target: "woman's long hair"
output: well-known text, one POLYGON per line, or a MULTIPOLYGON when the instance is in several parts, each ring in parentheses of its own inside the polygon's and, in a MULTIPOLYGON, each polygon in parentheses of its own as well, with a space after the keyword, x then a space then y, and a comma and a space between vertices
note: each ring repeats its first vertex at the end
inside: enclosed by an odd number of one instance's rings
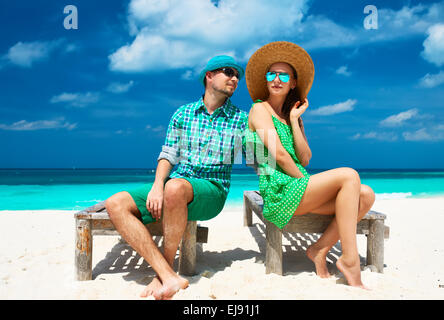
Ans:
MULTIPOLYGON (((301 99, 297 85, 294 89, 290 89, 289 93, 288 93, 286 98, 282 107, 282 112, 285 118, 289 119, 291 109, 297 101, 300 101, 300 106, 302 103, 301 99)), ((291 68, 292 69, 294 78, 297 79, 297 73, 293 66, 287 63, 291 68)), ((299 118, 299 126, 302 127, 301 122, 301 118, 299 118)))

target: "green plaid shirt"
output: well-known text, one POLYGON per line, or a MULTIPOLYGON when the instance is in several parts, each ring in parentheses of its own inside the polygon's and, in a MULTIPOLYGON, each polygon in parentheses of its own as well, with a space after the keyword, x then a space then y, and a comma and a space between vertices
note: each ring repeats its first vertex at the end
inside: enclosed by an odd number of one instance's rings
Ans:
POLYGON ((243 135, 247 125, 248 114, 233 105, 229 99, 210 115, 207 110, 202 98, 195 102, 182 106, 175 112, 170 121, 164 145, 158 159, 167 159, 173 166, 178 164, 177 170, 170 174, 170 178, 191 177, 205 179, 217 183, 222 186, 226 193, 229 191, 232 167, 238 152, 242 149, 245 155, 245 147, 243 143, 243 135))

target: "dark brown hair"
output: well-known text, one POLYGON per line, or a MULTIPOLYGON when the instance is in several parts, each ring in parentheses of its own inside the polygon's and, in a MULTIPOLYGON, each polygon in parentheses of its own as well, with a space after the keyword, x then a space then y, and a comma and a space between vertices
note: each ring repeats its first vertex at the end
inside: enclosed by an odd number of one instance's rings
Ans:
MULTIPOLYGON (((282 107, 282 112, 284 115, 286 119, 288 119, 290 114, 290 112, 293 106, 296 102, 301 100, 299 92, 297 85, 294 89, 290 89, 289 93, 288 93, 286 98, 282 107)), ((293 66, 287 63, 290 67, 292 69, 294 78, 297 79, 297 73, 293 66)))

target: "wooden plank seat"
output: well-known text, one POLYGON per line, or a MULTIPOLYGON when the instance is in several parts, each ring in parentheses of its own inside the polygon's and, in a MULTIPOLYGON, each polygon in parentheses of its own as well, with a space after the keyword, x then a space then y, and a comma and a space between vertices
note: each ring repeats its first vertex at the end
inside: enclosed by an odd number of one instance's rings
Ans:
MULTIPOLYGON (((333 218, 333 215, 323 215, 310 213, 298 216, 293 216, 289 223, 281 230, 263 217, 263 199, 258 191, 244 191, 244 226, 252 226, 252 213, 253 211, 265 225, 266 241, 265 259, 266 273, 275 273, 281 275, 283 274, 282 244, 282 238, 283 232, 310 233, 323 233, 333 218)), ((383 272, 384 264, 384 239, 389 237, 389 227, 383 224, 387 215, 373 211, 369 211, 357 225, 357 234, 363 234, 367 236, 367 251, 366 264, 372 271, 383 272)))
MULTIPOLYGON (((92 261, 93 235, 119 235, 112 222, 105 208, 105 200, 94 205, 74 214, 76 231, 75 236, 75 261, 76 277, 78 281, 92 280, 92 261)), ((190 276, 195 274, 196 258, 196 243, 207 243, 208 231, 207 227, 198 226, 196 221, 188 221, 180 246, 179 265, 179 274, 190 276)), ((146 225, 146 226, 152 236, 163 236, 161 222, 156 222, 146 225)))

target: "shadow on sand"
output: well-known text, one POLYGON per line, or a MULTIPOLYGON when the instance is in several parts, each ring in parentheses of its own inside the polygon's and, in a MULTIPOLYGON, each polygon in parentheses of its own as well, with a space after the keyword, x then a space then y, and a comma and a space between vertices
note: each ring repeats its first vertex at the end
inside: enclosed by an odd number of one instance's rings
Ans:
MULTIPOLYGON (((186 277, 191 283, 198 282, 202 276, 203 272, 208 271, 204 276, 210 278, 215 274, 231 266, 233 262, 255 258, 255 263, 264 263, 265 259, 265 247, 266 243, 265 232, 265 226, 261 223, 254 223, 251 227, 247 227, 259 248, 259 252, 254 250, 247 250, 237 247, 233 249, 219 252, 217 251, 209 251, 204 249, 205 244, 197 244, 197 258, 196 275, 192 277, 186 277)), ((146 285, 156 276, 155 272, 145 260, 123 240, 120 240, 106 255, 103 259, 96 264, 93 269, 93 281, 104 274, 127 273, 122 277, 128 281, 134 281, 139 284, 146 285)), ((303 272, 316 272, 313 264, 306 255, 306 249, 320 238, 321 234, 293 233, 284 232, 283 237, 283 269, 284 275, 296 275, 303 272)), ((341 253, 341 247, 339 241, 330 251, 327 257, 328 268, 331 274, 335 274, 339 272, 335 264, 341 253)), ((161 237, 153 237, 156 244, 161 247, 161 237)), ((178 262, 178 255, 176 255, 175 264, 175 270, 177 270, 178 262)), ((365 263, 365 258, 360 256, 361 264, 365 263)), ((233 247, 237 245, 233 242, 233 247)))

